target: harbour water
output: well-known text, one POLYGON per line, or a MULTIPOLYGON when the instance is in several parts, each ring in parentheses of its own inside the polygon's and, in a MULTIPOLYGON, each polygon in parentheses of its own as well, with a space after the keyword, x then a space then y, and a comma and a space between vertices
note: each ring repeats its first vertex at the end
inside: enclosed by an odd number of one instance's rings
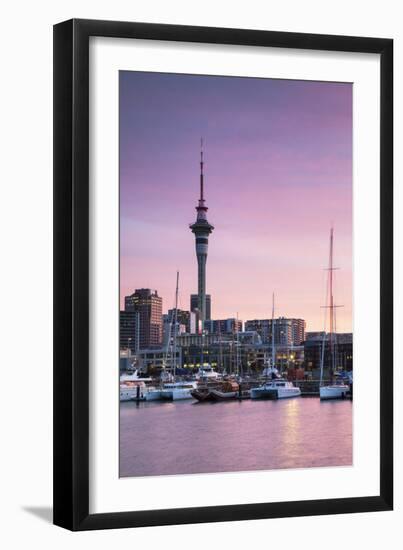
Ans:
POLYGON ((317 398, 295 398, 286 400, 270 401, 237 400, 215 403, 197 403, 189 401, 162 402, 125 402, 120 404, 120 476, 124 477, 261 470, 352 465, 352 402, 348 400, 322 402, 317 398))

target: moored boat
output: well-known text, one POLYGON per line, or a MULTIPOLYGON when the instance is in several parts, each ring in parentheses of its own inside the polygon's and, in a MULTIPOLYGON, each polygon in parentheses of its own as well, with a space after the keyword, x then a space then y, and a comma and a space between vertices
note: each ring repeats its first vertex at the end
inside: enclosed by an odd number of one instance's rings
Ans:
POLYGON ((191 392, 192 397, 201 402, 210 401, 220 401, 229 399, 233 399, 237 397, 239 393, 239 384, 232 380, 227 380, 217 384, 218 385, 200 387, 200 386, 193 390, 191 392))
POLYGON ((269 381, 258 387, 250 389, 250 395, 251 399, 270 399, 274 400, 301 396, 301 392, 300 388, 296 387, 293 383, 283 378, 276 378, 269 381))
POLYGON ((301 390, 291 382, 281 377, 276 366, 275 335, 274 302, 274 294, 273 292, 272 301, 272 332, 271 336, 272 341, 271 350, 272 354, 271 361, 266 361, 266 366, 262 375, 271 377, 258 387, 252 388, 251 387, 250 394, 251 399, 267 399, 274 400, 301 396, 301 390))
POLYGON ((345 384, 330 384, 332 385, 322 386, 319 388, 320 398, 321 400, 340 399, 344 399, 349 395, 350 391, 350 387, 345 384))
POLYGON ((217 380, 220 376, 214 369, 212 366, 207 364, 200 367, 198 371, 195 376, 196 380, 217 380))
POLYGON ((200 402, 204 402, 213 401, 213 400, 210 389, 206 388, 196 388, 196 389, 190 391, 192 397, 198 401, 200 402))
POLYGON ((239 385, 236 381, 224 381, 221 386, 217 388, 213 388, 210 390, 211 396, 213 401, 219 401, 236 398, 239 394, 239 385))
POLYGON ((146 392, 145 395, 145 401, 150 401, 161 400, 162 398, 162 389, 158 387, 149 387, 146 392))
POLYGON ((140 381, 141 382, 120 382, 120 401, 122 402, 126 401, 130 401, 137 400, 135 401, 145 400, 145 395, 147 391, 146 386, 144 382, 140 381))
POLYGON ((141 376, 137 368, 134 371, 130 373, 122 374, 120 377, 120 383, 139 382, 151 382, 152 378, 151 377, 147 377, 141 376))
POLYGON ((161 398, 167 400, 177 400, 190 399, 192 398, 191 391, 197 388, 196 382, 184 382, 177 382, 169 383, 165 384, 161 390, 161 398))

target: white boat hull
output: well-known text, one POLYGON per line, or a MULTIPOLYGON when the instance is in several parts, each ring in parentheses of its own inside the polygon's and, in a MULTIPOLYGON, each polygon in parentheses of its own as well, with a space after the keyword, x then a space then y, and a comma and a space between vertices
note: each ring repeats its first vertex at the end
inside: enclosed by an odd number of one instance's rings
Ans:
POLYGON ((140 388, 136 387, 126 386, 124 384, 120 386, 120 402, 130 401, 134 401, 145 400, 146 389, 141 387, 140 388))
POLYGON ((162 399, 169 400, 178 400, 191 399, 192 397, 191 392, 194 388, 192 387, 190 388, 182 388, 166 389, 161 391, 161 393, 162 399))
POLYGON ((330 385, 328 386, 323 386, 319 388, 320 400, 340 399, 344 399, 347 395, 350 390, 349 386, 345 385, 330 385))
POLYGON ((145 396, 145 400, 148 401, 162 400, 162 392, 161 390, 151 389, 153 390, 148 390, 145 396))
POLYGON ((119 399, 121 401, 144 401, 147 390, 146 386, 145 386, 144 382, 136 384, 130 384, 126 383, 120 384, 120 388, 119 399))
POLYGON ((132 393, 134 392, 120 391, 120 402, 132 401, 134 399, 135 395, 135 394, 132 393))
POLYGON ((274 399, 272 400, 296 397, 301 396, 301 391, 298 387, 292 388, 263 388, 251 388, 250 393, 251 399, 274 399))
POLYGON ((278 399, 282 399, 292 397, 297 397, 301 396, 301 389, 296 387, 292 389, 278 389, 278 399))

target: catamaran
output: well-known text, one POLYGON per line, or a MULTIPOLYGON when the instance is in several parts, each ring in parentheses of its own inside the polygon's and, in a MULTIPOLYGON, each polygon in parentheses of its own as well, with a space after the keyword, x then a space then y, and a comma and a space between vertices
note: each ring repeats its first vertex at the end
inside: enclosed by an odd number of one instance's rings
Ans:
POLYGON ((286 380, 285 378, 280 377, 278 378, 274 378, 270 381, 268 381, 261 386, 251 389, 250 392, 251 399, 270 399, 274 400, 295 397, 299 397, 302 391, 291 382, 286 380))
POLYGON ((301 394, 301 390, 292 383, 281 376, 275 366, 276 362, 274 319, 274 293, 273 293, 272 316, 272 353, 271 364, 262 371, 271 378, 260 386, 250 390, 250 395, 251 399, 270 399, 274 400, 295 397, 299 397, 301 394))
POLYGON ((330 377, 331 383, 328 385, 323 385, 323 374, 326 339, 326 314, 325 319, 324 333, 322 343, 320 369, 320 375, 319 394, 321 400, 342 399, 346 397, 350 390, 349 386, 342 383, 334 383, 333 378, 335 371, 336 363, 337 345, 335 329, 336 315, 336 307, 342 307, 334 304, 333 293, 333 271, 338 268, 333 267, 333 246, 334 232, 332 227, 330 231, 330 245, 327 288, 327 297, 330 301, 324 307, 329 309, 329 340, 330 366, 330 377))

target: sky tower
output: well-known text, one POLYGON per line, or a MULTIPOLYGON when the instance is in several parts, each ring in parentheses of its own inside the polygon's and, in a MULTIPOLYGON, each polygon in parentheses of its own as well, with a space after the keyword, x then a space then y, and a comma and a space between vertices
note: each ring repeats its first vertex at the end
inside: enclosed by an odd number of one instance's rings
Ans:
POLYGON ((203 156, 203 140, 201 140, 200 163, 200 198, 196 207, 197 215, 196 222, 190 225, 191 230, 195 236, 195 243, 198 266, 198 306, 200 319, 203 323, 206 319, 206 266, 208 250, 208 241, 210 233, 215 229, 207 220, 207 212, 208 208, 205 204, 204 195, 204 178, 203 169, 204 165, 203 156))

